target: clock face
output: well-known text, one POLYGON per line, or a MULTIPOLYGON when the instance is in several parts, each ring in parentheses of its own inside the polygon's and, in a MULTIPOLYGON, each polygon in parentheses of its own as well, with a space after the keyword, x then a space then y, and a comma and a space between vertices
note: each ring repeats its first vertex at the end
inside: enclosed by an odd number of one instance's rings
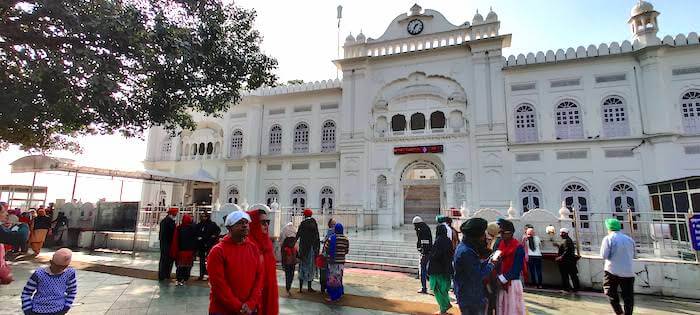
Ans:
POLYGON ((408 33, 412 35, 416 35, 422 32, 424 26, 422 21, 417 19, 413 19, 415 20, 412 20, 408 23, 407 28, 408 33))

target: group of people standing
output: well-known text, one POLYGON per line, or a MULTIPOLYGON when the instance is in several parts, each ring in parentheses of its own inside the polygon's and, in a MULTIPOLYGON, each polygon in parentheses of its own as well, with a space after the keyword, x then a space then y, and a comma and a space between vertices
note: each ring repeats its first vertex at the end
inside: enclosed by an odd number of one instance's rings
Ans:
POLYGON ((285 272, 285 287, 287 294, 291 297, 291 287, 293 282, 296 265, 299 264, 299 293, 303 292, 305 284, 308 292, 317 292, 311 287, 318 270, 321 293, 326 295, 326 301, 333 302, 340 300, 344 293, 343 278, 345 258, 349 250, 349 240, 345 234, 343 225, 332 218, 328 220, 326 233, 322 241, 320 238, 318 224, 314 218, 312 210, 307 209, 303 211, 304 218, 296 232, 291 222, 284 227, 281 234, 282 243, 281 248, 282 265, 285 272))
MULTIPOLYGON (((417 248, 421 254, 420 267, 421 288, 418 293, 427 293, 426 278, 440 308, 440 314, 446 314, 451 307, 449 291, 453 289, 461 314, 518 315, 526 314, 523 292, 523 281, 529 272, 531 283, 538 288, 542 288, 542 263, 541 240, 535 233, 533 227, 527 227, 521 242, 514 238, 515 228, 513 222, 503 219, 491 224, 480 218, 467 219, 460 227, 462 239, 455 244, 451 243, 459 236, 446 218, 438 217, 434 243, 430 228, 419 216, 412 219, 418 237, 417 248)), ((609 232, 601 246, 601 255, 605 262, 605 277, 604 290, 616 314, 632 314, 634 301, 633 294, 634 275, 632 266, 635 250, 634 240, 620 232, 621 224, 617 219, 609 219, 604 222, 609 232), (620 305, 618 287, 621 291, 624 309, 620 305)), ((559 232, 562 240, 555 260, 559 266, 564 290, 576 292, 580 287, 577 266, 578 257, 573 240, 569 236, 569 229, 563 228, 559 232)))

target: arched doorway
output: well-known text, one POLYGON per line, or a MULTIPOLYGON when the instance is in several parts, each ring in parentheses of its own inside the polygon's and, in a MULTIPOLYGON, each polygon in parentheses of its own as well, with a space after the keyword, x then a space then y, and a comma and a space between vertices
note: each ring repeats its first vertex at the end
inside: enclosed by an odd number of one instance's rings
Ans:
POLYGON ((431 161, 425 160, 418 160, 408 164, 402 171, 400 181, 402 192, 403 219, 402 224, 411 224, 414 216, 420 216, 426 223, 431 224, 436 223, 435 218, 441 212, 443 197, 443 179, 442 168, 437 164, 431 161))

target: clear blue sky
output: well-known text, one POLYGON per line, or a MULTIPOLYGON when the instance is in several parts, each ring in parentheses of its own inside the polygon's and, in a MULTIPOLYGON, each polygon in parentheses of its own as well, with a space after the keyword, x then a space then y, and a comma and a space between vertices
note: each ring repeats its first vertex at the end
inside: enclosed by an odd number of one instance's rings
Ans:
MULTIPOLYGON (((336 58, 336 5, 341 4, 345 7, 341 36, 342 40, 351 30, 355 35, 362 29, 366 36, 378 38, 397 15, 407 11, 416 2, 405 0, 302 0, 292 1, 270 0, 236 0, 237 5, 258 10, 257 28, 264 34, 264 51, 280 60, 279 74, 282 80, 301 79, 308 81, 335 78, 336 70, 331 60, 336 58)), ((485 16, 491 5, 499 16, 502 34, 513 33, 512 47, 505 51, 505 55, 590 45, 630 39, 631 35, 627 22, 631 9, 638 0, 423 0, 417 2, 423 7, 440 11, 455 25, 471 20, 477 9, 485 16)), ((85 151, 81 157, 59 151, 55 155, 77 159, 81 164, 108 168, 133 169, 141 167, 140 161, 145 157, 145 143, 137 139, 121 139, 116 136, 88 137, 82 141, 85 151)), ((661 14, 659 18, 660 28, 659 37, 700 31, 700 0, 657 0, 651 2, 661 14)), ((119 182, 86 179, 79 183, 77 195, 84 200, 95 200, 101 196, 112 200, 118 198, 119 182)), ((7 164, 24 154, 14 149, 0 153, 0 184, 31 184, 31 174, 11 175, 7 164)), ((40 175, 37 184, 50 186, 48 199, 69 198, 72 179, 66 176, 40 175)), ((140 197, 140 183, 128 182, 125 193, 126 199, 137 201, 140 197)))

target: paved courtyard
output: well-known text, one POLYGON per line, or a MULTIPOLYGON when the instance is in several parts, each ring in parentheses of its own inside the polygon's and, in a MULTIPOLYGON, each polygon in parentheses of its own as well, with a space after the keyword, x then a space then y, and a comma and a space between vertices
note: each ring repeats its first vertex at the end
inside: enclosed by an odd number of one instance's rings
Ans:
MULTIPOLYGON (((177 287, 171 283, 161 284, 153 280, 153 256, 146 255, 133 260, 126 255, 76 253, 73 264, 78 271, 79 290, 75 305, 70 314, 205 314, 208 306, 209 287, 202 281, 193 281, 186 287, 177 287)), ((430 314, 437 309, 432 296, 415 294, 419 281, 411 276, 403 274, 355 269, 349 269, 346 274, 346 298, 338 305, 325 305, 318 294, 298 294, 295 288, 291 297, 281 294, 280 303, 281 314, 430 314)), ((610 314, 610 309, 602 293, 584 293, 578 296, 563 295, 553 290, 540 290, 525 293, 529 314, 610 314)), ((0 314, 21 314, 19 295, 26 280, 34 269, 49 257, 51 253, 44 253, 36 261, 21 261, 12 263, 17 281, 7 286, 0 286, 0 314)), ((700 303, 695 301, 638 295, 635 314, 700 314, 700 303)), ((460 313, 453 309, 453 314, 460 313)), ((278 273, 280 281, 283 277, 278 273)))

